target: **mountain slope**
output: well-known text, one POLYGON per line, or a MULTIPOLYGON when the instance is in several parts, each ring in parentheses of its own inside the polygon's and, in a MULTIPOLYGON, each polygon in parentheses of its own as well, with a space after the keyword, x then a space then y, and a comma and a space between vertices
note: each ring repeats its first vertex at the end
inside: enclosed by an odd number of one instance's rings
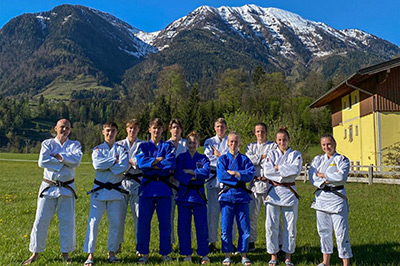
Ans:
POLYGON ((79 75, 87 75, 96 77, 99 83, 120 82, 120 78, 124 71, 138 62, 150 51, 156 50, 133 35, 140 31, 110 15, 96 10, 81 6, 63 5, 55 8, 51 11, 33 14, 24 14, 13 19, 0 30, 0 92, 11 94, 27 93, 34 94, 43 89, 57 78, 62 77, 66 80, 73 79, 79 75))

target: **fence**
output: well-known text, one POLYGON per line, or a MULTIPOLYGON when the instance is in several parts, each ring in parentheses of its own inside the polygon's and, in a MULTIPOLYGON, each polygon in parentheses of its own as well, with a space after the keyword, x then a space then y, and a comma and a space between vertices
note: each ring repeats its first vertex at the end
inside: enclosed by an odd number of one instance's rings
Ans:
MULTIPOLYGON (((363 183, 367 183, 370 185, 374 183, 387 184, 393 184, 400 185, 400 166, 392 166, 360 165, 352 165, 349 172, 349 176, 347 182, 363 183)), ((303 167, 301 174, 297 179, 306 182, 309 180, 308 174, 308 170, 310 167, 307 163, 303 167)))

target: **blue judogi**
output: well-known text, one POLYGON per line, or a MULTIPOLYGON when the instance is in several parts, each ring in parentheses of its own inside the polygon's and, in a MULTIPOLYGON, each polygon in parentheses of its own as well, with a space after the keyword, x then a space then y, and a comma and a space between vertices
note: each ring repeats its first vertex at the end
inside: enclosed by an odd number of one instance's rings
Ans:
POLYGON ((137 251, 142 254, 149 254, 149 247, 151 226, 151 222, 154 210, 156 210, 159 223, 160 241, 159 253, 162 255, 167 255, 172 252, 171 243, 171 224, 170 220, 171 210, 171 188, 164 182, 169 182, 168 178, 171 170, 175 170, 175 156, 173 153, 174 147, 171 143, 160 141, 157 146, 151 141, 141 143, 136 156, 138 167, 144 174, 139 191, 139 206, 138 229, 137 251), (157 157, 162 157, 165 159, 155 165, 160 169, 152 168, 152 164, 157 157), (157 177, 165 181, 150 179, 157 177))
POLYGON ((192 215, 193 213, 196 230, 197 242, 197 252, 200 257, 209 254, 208 243, 207 210, 204 186, 205 180, 209 177, 210 171, 210 162, 207 156, 195 152, 193 159, 188 151, 177 156, 176 165, 175 177, 180 183, 179 189, 175 200, 178 207, 178 231, 180 254, 188 256, 192 254, 191 241, 191 224, 192 215), (190 169, 194 170, 195 176, 185 173, 182 169, 190 169), (191 178, 197 178, 194 180, 191 178))
POLYGON ((249 204, 251 197, 243 188, 238 188, 237 186, 241 185, 245 188, 245 183, 249 182, 253 179, 255 172, 254 166, 250 160, 245 154, 237 153, 235 157, 232 154, 228 153, 220 157, 217 164, 217 177, 219 182, 224 184, 224 190, 225 192, 220 195, 219 200, 221 208, 221 230, 222 252, 227 253, 233 251, 232 234, 232 229, 234 217, 236 217, 236 221, 238 225, 239 236, 237 252, 246 253, 248 250, 250 227, 249 204), (240 178, 229 174, 227 170, 236 171, 240 173, 240 178), (236 186, 235 188, 229 188, 229 186, 236 186))

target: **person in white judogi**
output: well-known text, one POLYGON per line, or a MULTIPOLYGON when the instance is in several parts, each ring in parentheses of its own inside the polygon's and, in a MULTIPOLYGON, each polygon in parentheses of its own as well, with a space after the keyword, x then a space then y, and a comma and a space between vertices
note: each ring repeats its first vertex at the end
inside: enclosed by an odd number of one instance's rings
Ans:
POLYGON ((39 253, 44 251, 48 228, 53 215, 57 210, 57 215, 59 220, 60 246, 63 259, 66 263, 71 263, 69 253, 75 250, 76 246, 75 225, 75 204, 76 196, 74 179, 75 175, 75 168, 79 166, 82 157, 81 144, 77 141, 70 140, 68 137, 71 131, 71 123, 66 119, 60 119, 54 128, 57 135, 55 138, 44 140, 42 144, 38 163, 39 167, 44 168, 44 176, 39 191, 37 206, 36 216, 31 233, 29 249, 32 253, 31 257, 22 264, 28 265, 37 260, 39 253))
POLYGON ((254 129, 254 133, 258 141, 248 144, 246 154, 253 164, 256 172, 254 178, 250 183, 249 187, 252 192, 251 196, 253 200, 249 202, 250 216, 250 224, 249 251, 255 251, 255 243, 257 239, 257 226, 259 213, 261 209, 264 205, 264 200, 267 195, 267 179, 264 174, 262 166, 269 151, 277 148, 277 144, 267 140, 267 127, 265 123, 257 123, 254 129))
POLYGON ((218 118, 214 124, 214 128, 216 132, 216 136, 213 137, 206 140, 204 144, 204 153, 210 161, 211 169, 210 177, 206 183, 208 204, 207 209, 207 213, 209 236, 209 252, 216 252, 217 250, 215 244, 218 240, 218 231, 220 211, 220 205, 218 201, 218 194, 220 190, 220 184, 216 176, 216 167, 218 160, 221 155, 225 155, 229 150, 229 147, 227 145, 227 124, 224 118, 218 118))
POLYGON ((336 152, 336 142, 332 135, 328 134, 321 138, 321 145, 325 154, 316 156, 311 163, 309 171, 309 178, 311 184, 317 187, 314 200, 311 207, 316 210, 317 224, 317 228, 320 239, 321 249, 323 256, 323 262, 317 266, 329 266, 331 254, 333 253, 333 249, 332 228, 335 233, 339 258, 341 258, 344 266, 350 265, 350 258, 353 257, 349 237, 348 213, 349 213, 346 191, 344 187, 348 176, 350 164, 348 158, 336 152))
POLYGON ((281 127, 276 134, 276 141, 278 148, 270 151, 267 156, 264 166, 264 174, 269 181, 266 200, 266 238, 267 252, 272 255, 268 266, 277 266, 277 254, 279 250, 279 235, 280 217, 282 213, 283 225, 282 251, 286 252, 285 259, 285 265, 289 266, 293 265, 291 257, 295 250, 296 228, 297 216, 298 212, 299 196, 296 191, 295 182, 295 178, 300 174, 302 166, 302 157, 300 152, 291 149, 289 146, 290 137, 286 127, 281 127))
POLYGON ((106 211, 109 225, 108 243, 107 247, 108 253, 108 261, 112 263, 120 261, 115 255, 120 243, 118 238, 118 234, 121 226, 121 215, 123 203, 123 194, 130 194, 122 188, 123 173, 129 168, 129 157, 128 152, 125 147, 115 143, 115 139, 118 132, 118 126, 113 122, 108 122, 103 125, 102 132, 105 142, 94 148, 92 154, 92 160, 93 166, 96 171, 96 176, 92 190, 87 193, 91 195, 88 223, 83 251, 89 254, 84 264, 87 266, 93 266, 93 262, 99 225, 104 211, 106 211))
POLYGON ((124 139, 116 143, 124 147, 128 151, 130 167, 129 172, 125 177, 122 182, 122 186, 129 194, 123 194, 124 198, 122 207, 121 218, 121 222, 122 226, 119 227, 118 239, 120 243, 119 246, 119 252, 121 249, 121 245, 124 240, 124 233, 125 223, 128 207, 129 204, 133 219, 134 231, 135 239, 137 239, 137 223, 139 212, 139 189, 141 178, 142 173, 137 167, 136 157, 135 156, 137 152, 139 146, 143 141, 138 138, 138 134, 140 130, 139 122, 135 119, 131 119, 126 123, 126 127, 127 137, 124 139))
MULTIPOLYGON (((182 122, 178 119, 175 118, 170 121, 169 126, 169 132, 170 130, 171 138, 167 141, 173 144, 175 148, 173 151, 174 154, 176 159, 180 154, 185 153, 188 149, 187 144, 187 140, 182 138, 181 135, 182 135, 183 127, 182 122)), ((174 222, 176 205, 175 200, 177 192, 176 190, 172 189, 171 206, 171 245, 175 243, 176 242, 175 237, 174 222)), ((171 183, 175 185, 177 187, 179 187, 179 181, 174 178, 171 178, 171 183)))

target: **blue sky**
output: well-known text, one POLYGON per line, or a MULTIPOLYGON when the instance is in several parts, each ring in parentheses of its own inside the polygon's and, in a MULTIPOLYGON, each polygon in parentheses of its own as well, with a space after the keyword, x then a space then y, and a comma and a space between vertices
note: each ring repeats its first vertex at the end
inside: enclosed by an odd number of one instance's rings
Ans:
POLYGON ((400 0, 337 0, 333 1, 325 0, 250 0, 246 1, 238 0, 206 0, 89 0, 0 0, 0 28, 12 18, 25 13, 33 13, 43 11, 48 11, 58 5, 67 3, 84 5, 110 13, 135 27, 148 32, 160 30, 173 21, 185 15, 201 5, 209 5, 214 7, 227 6, 241 6, 247 4, 255 4, 264 7, 277 7, 298 14, 306 19, 323 22, 337 29, 354 28, 360 29, 396 44, 400 47, 400 0))

